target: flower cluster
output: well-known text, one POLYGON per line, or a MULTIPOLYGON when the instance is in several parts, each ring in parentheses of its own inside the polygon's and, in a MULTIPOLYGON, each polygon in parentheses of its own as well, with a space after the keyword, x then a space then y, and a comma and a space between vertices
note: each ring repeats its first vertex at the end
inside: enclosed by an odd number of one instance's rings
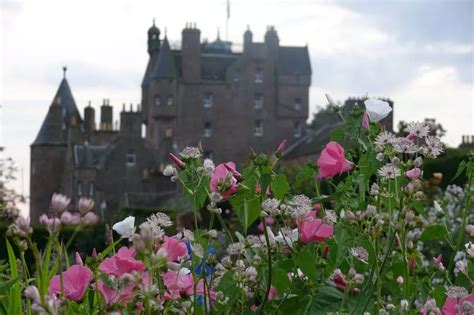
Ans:
MULTIPOLYGON (((317 159, 301 168, 294 181, 310 183, 304 193, 296 190, 290 177, 279 171, 279 163, 287 142, 283 141, 270 156, 253 152, 246 168, 238 168, 234 162, 215 163, 209 159, 204 159, 201 145, 186 148, 178 154, 170 154, 172 165, 165 166, 162 174, 181 185, 191 208, 192 220, 175 228, 169 213, 157 212, 142 220, 133 216, 126 217, 107 230, 107 247, 83 259, 77 253, 74 265, 69 264, 68 243, 61 240, 62 227, 67 224, 79 228, 98 222, 93 201, 83 198, 78 201, 78 211, 71 211, 70 199, 54 194, 48 214, 40 218, 51 234, 43 253, 31 239, 32 230, 28 220, 19 217, 9 228, 9 234, 23 253, 30 249, 35 259, 36 277, 13 284, 9 292, 11 301, 19 301, 21 290, 30 303, 9 303, 3 306, 12 313, 22 313, 22 306, 31 305, 28 311, 41 314, 80 313, 135 314, 241 314, 245 313, 276 314, 296 313, 411 314, 471 314, 474 309, 474 295, 471 291, 474 277, 472 264, 474 257, 472 203, 474 172, 474 160, 463 166, 467 181, 466 188, 452 186, 431 196, 425 189, 423 166, 424 160, 438 156, 443 150, 440 140, 430 135, 429 127, 423 123, 410 123, 408 137, 399 137, 380 128, 378 122, 390 114, 391 108, 385 101, 370 99, 365 102, 365 110, 356 108, 348 118, 344 141, 329 141, 317 159)), ((12 266, 10 274, 19 278, 18 265, 27 278, 29 267, 20 259, 17 266, 12 266)), ((13 250, 9 250, 11 263, 17 261, 13 250)))

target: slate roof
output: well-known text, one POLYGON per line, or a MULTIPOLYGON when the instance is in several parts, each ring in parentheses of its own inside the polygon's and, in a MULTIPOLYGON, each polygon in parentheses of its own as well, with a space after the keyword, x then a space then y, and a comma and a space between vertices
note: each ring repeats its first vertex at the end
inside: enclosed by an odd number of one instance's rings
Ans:
MULTIPOLYGON (((242 53, 235 53, 231 51, 231 43, 218 38, 214 42, 201 44, 201 77, 205 80, 225 81, 226 77, 226 72, 230 65, 240 57, 242 53)), ((165 36, 162 42, 159 54, 153 55, 149 62, 144 76, 142 82, 142 86, 146 86, 151 79, 158 79, 181 78, 182 56, 181 50, 171 50, 168 40, 165 36)), ((285 75, 311 75, 312 72, 308 49, 308 47, 279 46, 277 66, 280 74, 285 75)), ((254 48, 261 46, 262 50, 265 43, 253 43, 254 48)))
POLYGON ((311 65, 308 51, 308 47, 300 47, 280 46, 278 52, 278 69, 280 74, 289 75, 311 75, 311 65))
MULTIPOLYGON (((53 99, 53 103, 58 101, 62 107, 64 111, 63 123, 67 131, 71 126, 71 120, 75 116, 76 126, 82 126, 83 122, 77 107, 70 88, 67 79, 63 78, 60 84, 56 94, 53 99)), ((52 134, 50 131, 51 121, 53 118, 49 111, 45 118, 43 122, 39 132, 33 144, 33 145, 40 144, 44 144, 57 143, 59 139, 51 138, 52 134)), ((67 133, 65 131, 64 136, 64 142, 66 139, 67 133)))
POLYGON ((93 168, 102 169, 107 151, 110 146, 108 145, 74 145, 74 157, 75 167, 82 169, 93 168))
POLYGON ((169 43, 167 37, 165 37, 162 43, 158 58, 154 66, 153 72, 150 79, 161 79, 176 78, 176 69, 173 54, 170 48, 169 43))
POLYGON ((236 61, 240 55, 236 54, 202 54, 201 57, 201 78, 205 80, 217 80, 221 81, 225 80, 226 76, 226 72, 230 65, 236 61))

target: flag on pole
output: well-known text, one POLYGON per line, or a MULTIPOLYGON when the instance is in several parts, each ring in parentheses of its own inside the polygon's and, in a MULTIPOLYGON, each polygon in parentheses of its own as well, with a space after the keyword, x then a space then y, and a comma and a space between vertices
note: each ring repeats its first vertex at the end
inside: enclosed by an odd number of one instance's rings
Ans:
POLYGON ((227 0, 227 19, 231 18, 230 17, 230 0, 227 0))

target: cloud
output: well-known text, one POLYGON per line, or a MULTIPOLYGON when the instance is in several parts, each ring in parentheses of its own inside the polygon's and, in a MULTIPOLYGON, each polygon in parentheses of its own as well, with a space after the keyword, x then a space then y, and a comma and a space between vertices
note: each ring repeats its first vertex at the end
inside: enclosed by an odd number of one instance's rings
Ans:
POLYGON ((447 134, 444 140, 451 145, 455 145, 460 143, 462 134, 474 134, 474 101, 473 96, 474 84, 461 81, 457 70, 453 67, 436 67, 429 65, 422 65, 418 67, 415 75, 403 86, 392 92, 393 98, 397 100, 395 112, 395 116, 396 120, 414 121, 426 118, 434 118, 444 126, 447 130, 447 134))

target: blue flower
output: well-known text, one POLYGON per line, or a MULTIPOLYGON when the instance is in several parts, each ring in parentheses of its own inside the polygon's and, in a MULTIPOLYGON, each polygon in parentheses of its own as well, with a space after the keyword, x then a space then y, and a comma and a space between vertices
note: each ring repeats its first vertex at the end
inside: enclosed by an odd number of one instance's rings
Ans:
POLYGON ((197 276, 201 276, 201 275, 203 271, 203 266, 205 271, 206 276, 208 276, 215 272, 215 269, 210 266, 209 265, 204 263, 201 263, 196 267, 195 272, 197 276))

